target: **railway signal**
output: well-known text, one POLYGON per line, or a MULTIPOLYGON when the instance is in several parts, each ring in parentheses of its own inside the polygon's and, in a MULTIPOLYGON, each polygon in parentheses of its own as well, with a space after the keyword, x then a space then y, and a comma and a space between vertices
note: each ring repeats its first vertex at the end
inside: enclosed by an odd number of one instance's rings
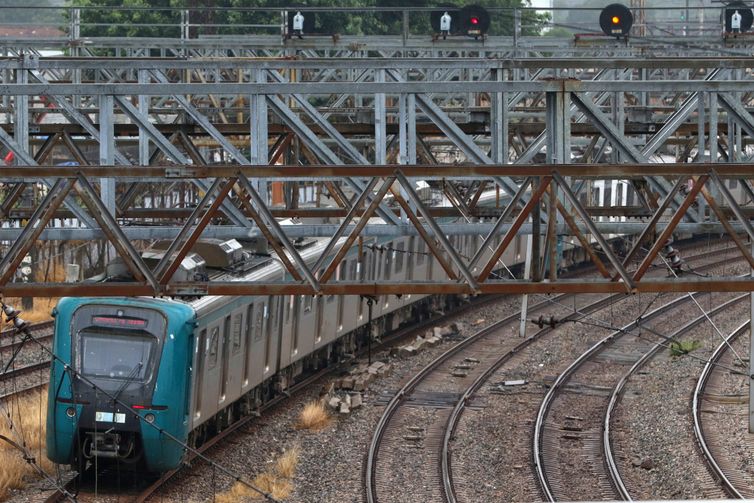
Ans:
POLYGON ((754 13, 751 8, 741 1, 735 1, 727 4, 723 10, 723 19, 725 32, 731 34, 744 33, 751 29, 754 19, 754 13))
POLYGON ((628 36, 633 23, 633 16, 630 10, 625 5, 616 3, 609 5, 602 9, 599 19, 600 26, 602 30, 606 35, 618 38, 624 38, 628 36))
POLYGON ((469 5, 462 8, 460 12, 460 21, 462 33, 465 35, 474 37, 476 39, 485 35, 489 28, 490 24, 490 17, 488 11, 482 7, 477 5, 469 5))

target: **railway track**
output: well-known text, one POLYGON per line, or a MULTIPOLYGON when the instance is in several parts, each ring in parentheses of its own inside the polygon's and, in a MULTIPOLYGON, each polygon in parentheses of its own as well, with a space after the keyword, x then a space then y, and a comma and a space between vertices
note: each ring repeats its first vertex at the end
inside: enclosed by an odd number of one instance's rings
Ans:
MULTIPOLYGON (((377 458, 381 456, 421 467, 421 480, 426 481, 426 493, 422 496, 427 500, 439 500, 456 501, 451 469, 449 444, 462 411, 475 405, 473 396, 486 380, 506 361, 518 354, 527 346, 549 332, 549 328, 544 329, 512 348, 503 349, 499 340, 492 343, 488 341, 474 354, 467 354, 466 349, 478 343, 519 318, 518 312, 466 339, 424 368, 399 390, 388 404, 375 430, 367 456, 364 479, 367 501, 374 502, 380 499, 381 486, 393 484, 399 488, 410 482, 400 477, 394 478, 394 471, 377 468, 377 458), (453 361, 456 369, 463 368, 474 374, 468 387, 456 393, 432 393, 431 388, 448 389, 448 383, 441 375, 453 374, 453 361), (437 453, 437 459, 410 460, 411 452, 405 453, 395 447, 408 442, 421 442, 420 449, 437 453), (433 409, 427 430, 415 429, 422 419, 415 409, 422 406, 433 409), (391 437, 390 442, 385 442, 385 436, 391 437), (505 355, 498 357, 502 349, 505 355), (477 371, 469 370, 476 366, 477 371)), ((582 316, 606 306, 625 296, 620 295, 604 298, 580 309, 581 315, 572 314, 566 319, 582 316)), ((718 251, 703 254, 704 258, 720 255, 718 251)), ((532 311, 545 306, 552 306, 555 301, 533 307, 532 311)), ((569 296, 558 296, 556 301, 562 301, 569 296)))
MULTIPOLYGON (((698 445, 711 473, 719 482, 729 497, 737 499, 754 499, 754 492, 751 488, 750 477, 737 464, 732 461, 727 450, 705 422, 703 403, 726 403, 736 405, 745 401, 745 396, 732 396, 719 392, 726 388, 722 380, 728 375, 733 374, 734 362, 730 349, 741 336, 749 332, 750 320, 737 328, 718 345, 706 364, 697 382, 692 401, 692 413, 694 421, 694 434, 698 445), (710 387, 720 391, 714 393, 710 387)), ((745 368, 737 372, 744 384, 742 388, 746 391, 748 375, 745 368)))
MULTIPOLYGON (((427 487, 426 501, 455 501, 455 494, 450 467, 449 441, 452 435, 462 408, 472 406, 471 397, 481 384, 503 363, 517 354, 523 349, 552 331, 552 328, 543 328, 522 342, 503 349, 505 355, 498 357, 506 338, 505 330, 518 322, 521 313, 515 313, 465 339, 433 361, 418 373, 398 391, 387 405, 375 429, 367 457, 364 480, 368 503, 380 501, 380 493, 388 483, 377 478, 389 478, 391 472, 377 468, 377 461, 381 451, 390 459, 404 459, 407 454, 400 449, 407 439, 415 438, 405 433, 412 430, 412 422, 416 422, 416 408, 424 406, 434 410, 429 428, 421 433, 423 450, 437 453, 436 457, 421 465, 425 480, 432 481, 427 487), (452 392, 430 391, 434 389, 449 389, 459 390, 452 392)), ((581 308, 580 312, 591 313, 625 297, 622 293, 606 297, 581 308)), ((543 302, 531 307, 531 313, 553 306, 551 302, 543 302)), ((559 302, 575 297, 567 294, 556 297, 559 302)))
MULTIPOLYGON (((609 425, 610 403, 619 392, 620 382, 612 395, 609 386, 623 375, 622 368, 635 362, 628 375, 642 366, 653 353, 664 347, 665 343, 678 337, 707 319, 703 314, 673 332, 667 339, 661 338, 659 343, 649 342, 646 331, 640 340, 631 333, 646 322, 661 320, 664 316, 691 301, 687 295, 669 302, 600 340, 561 373, 542 401, 535 425, 534 442, 534 460, 538 478, 547 501, 582 499, 599 500, 631 499, 621 479, 612 451, 609 447, 609 428, 603 432, 602 424, 609 425), (570 457, 584 459, 584 463, 568 465, 562 461, 570 457), (592 420, 603 415, 603 411, 607 411, 601 424, 592 420)), ((739 296, 713 309, 711 315, 745 300, 744 296, 739 296)))

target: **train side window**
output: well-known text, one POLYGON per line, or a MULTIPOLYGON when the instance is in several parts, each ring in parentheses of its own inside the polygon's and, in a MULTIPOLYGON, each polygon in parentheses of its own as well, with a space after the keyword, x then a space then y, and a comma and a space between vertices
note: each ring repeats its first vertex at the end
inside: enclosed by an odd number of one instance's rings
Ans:
POLYGON ((396 274, 402 272, 403 268, 404 261, 404 257, 405 253, 404 254, 405 245, 404 243, 400 243, 395 246, 396 250, 394 253, 395 255, 395 270, 396 274))
MULTIPOLYGON (((390 279, 391 270, 392 268, 393 256, 395 252, 392 250, 387 250, 385 253, 385 257, 383 273, 383 279, 390 279)), ((393 242, 388 245, 389 248, 393 248, 393 242)))
POLYGON ((360 264, 358 260, 359 259, 353 259, 350 263, 350 268, 351 270, 348 276, 350 278, 353 280, 359 280, 359 274, 361 271, 360 264))
POLYGON ((263 331, 264 321, 264 317, 263 312, 261 306, 257 305, 257 308, 254 313, 254 329, 253 340, 256 342, 262 339, 264 335, 263 331))
POLYGON ((304 295, 302 301, 303 299, 303 310, 306 314, 307 313, 312 311, 313 300, 313 296, 309 295, 304 295))
POLYGON ((737 189, 738 185, 738 180, 734 179, 730 179, 729 182, 729 188, 732 189, 737 189))
POLYGON ((217 326, 212 329, 209 342, 208 368, 212 369, 216 366, 218 358, 219 332, 219 327, 217 326))
POLYGON ((424 241, 422 240, 418 240, 418 243, 416 249, 417 254, 416 261, 417 266, 423 265, 425 259, 425 255, 426 246, 424 241))
POLYGON ((232 327, 232 349, 234 354, 240 351, 242 339, 242 320, 243 316, 240 311, 233 316, 232 327))

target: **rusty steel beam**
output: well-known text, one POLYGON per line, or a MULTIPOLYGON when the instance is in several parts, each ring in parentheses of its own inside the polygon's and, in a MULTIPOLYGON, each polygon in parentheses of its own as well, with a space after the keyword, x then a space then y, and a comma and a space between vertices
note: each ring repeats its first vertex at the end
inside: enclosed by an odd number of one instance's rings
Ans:
POLYGON ((687 210, 694 201, 706 182, 710 178, 706 174, 696 179, 693 186, 679 208, 673 215, 668 223, 654 244, 637 269, 633 276, 633 281, 637 281, 641 279, 669 237, 670 237, 687 210))
POLYGON ((196 222, 194 219, 187 221, 177 239, 173 241, 163 257, 155 268, 155 275, 161 284, 167 284, 179 267, 184 258, 199 239, 203 231, 212 219, 216 216, 221 205, 237 181, 235 178, 230 178, 221 186, 208 191, 203 199, 201 207, 205 207, 207 199, 212 199, 211 204, 196 222))
POLYGON ((458 278, 455 272, 439 250, 434 239, 421 224, 421 222, 411 209, 408 203, 400 194, 399 190, 391 189, 394 197, 418 232, 420 236, 426 244, 430 252, 430 261, 433 256, 439 263, 450 279, 456 280, 458 278))
MULTIPOLYGON (((344 243, 331 260, 320 277, 321 285, 327 282, 334 273, 337 267, 358 237, 362 229, 367 225, 368 221, 374 214, 390 188, 396 179, 395 176, 390 176, 382 180, 382 184, 368 206, 366 212, 356 225, 351 233, 349 234, 344 243)), ((314 273, 317 274, 317 268, 324 264, 321 259, 316 265, 314 273)), ((371 189, 367 190, 365 189, 363 193, 366 195, 371 195, 371 189)), ((323 259, 326 254, 323 253, 323 259)))
POLYGON ((515 236, 521 226, 535 207, 540 203, 540 198, 550 184, 552 177, 548 176, 543 178, 524 207, 514 220, 510 227, 495 250, 480 274, 478 276, 477 281, 481 283, 487 280, 493 269, 495 269, 495 265, 515 236))
POLYGON ((409 178, 413 177, 427 179, 507 176, 511 177, 548 176, 555 172, 564 177, 605 179, 610 178, 626 179, 647 176, 666 176, 671 177, 708 175, 713 171, 722 178, 754 178, 754 164, 748 163, 654 163, 648 164, 627 163, 623 164, 593 164, 475 165, 471 164, 445 165, 302 165, 223 165, 201 166, 190 165, 138 166, 3 166, 2 174, 3 180, 75 177, 80 173, 88 177, 137 178, 142 180, 224 178, 235 177, 239 172, 250 178, 281 178, 328 179, 350 177, 389 177, 398 172, 409 178))
POLYGON ((61 205, 71 190, 75 181, 68 178, 60 178, 52 185, 47 195, 37 208, 19 237, 12 245, 0 262, 0 285, 4 285, 10 280, 25 256, 31 249, 44 228, 53 216, 54 210, 61 205))
MULTIPOLYGON (((0 287, 0 294, 9 297, 111 296, 169 296, 192 295, 227 295, 232 296, 255 295, 317 295, 313 287, 305 283, 274 283, 232 282, 176 283, 165 285, 159 292, 144 283, 126 282, 107 283, 9 283, 0 287)), ((590 279, 586 280, 565 280, 536 282, 495 280, 478 284, 479 294, 545 294, 568 293, 626 293, 625 285, 620 282, 590 279)), ((464 283, 452 282, 427 283, 423 282, 404 283, 388 282, 338 282, 322 284, 320 295, 388 295, 423 294, 473 294, 471 287, 464 283)), ((635 282, 632 293, 743 292, 754 292, 754 278, 724 277, 712 279, 695 277, 674 279, 654 279, 635 282)))

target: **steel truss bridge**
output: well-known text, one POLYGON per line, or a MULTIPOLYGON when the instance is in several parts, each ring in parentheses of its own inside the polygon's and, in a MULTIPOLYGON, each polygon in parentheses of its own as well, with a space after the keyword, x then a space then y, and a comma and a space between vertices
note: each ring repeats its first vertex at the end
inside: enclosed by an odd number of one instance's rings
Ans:
POLYGON ((754 132, 752 67, 751 48, 744 40, 733 44, 701 35, 677 40, 563 42, 489 37, 482 45, 458 39, 443 48, 420 38, 286 41, 258 35, 236 45, 235 40, 95 40, 70 46, 77 57, 41 57, 40 50, 56 41, 7 40, 0 63, 0 143, 14 160, 0 171, 0 239, 6 243, 0 263, 0 294, 7 296, 115 295, 399 294, 412 293, 752 291, 754 280, 731 277, 647 279, 643 276, 671 234, 716 233, 731 235, 742 257, 754 267, 749 242, 752 238, 754 132), (423 240, 448 279, 439 282, 359 283, 338 280, 339 254, 307 266, 292 244, 296 238, 318 236, 352 244, 371 237, 410 236, 423 240), (198 238, 265 238, 289 273, 277 283, 176 281, 168 263, 152 271, 139 256, 139 243, 168 239, 180 259, 198 238), (13 282, 22 261, 37 242, 106 240, 134 275, 134 282, 104 283, 13 282), (531 233, 543 260, 555 264, 556 239, 583 245, 603 277, 589 282, 559 279, 553 266, 530 279, 500 280, 490 273, 516 233, 531 233), (479 251, 472 257, 460 257, 447 240, 450 235, 473 235, 479 251), (637 236, 627 257, 612 254, 607 240, 618 233, 637 236), (614 183, 630 198, 594 198, 594 188, 614 183), (443 193, 442 203, 423 197, 417 189, 417 180, 443 193), (479 204, 480 195, 493 190, 500 194, 493 206, 479 204), (122 57, 97 57, 98 48, 111 49, 122 57), (493 259, 481 260, 483 250, 492 248, 493 259))

